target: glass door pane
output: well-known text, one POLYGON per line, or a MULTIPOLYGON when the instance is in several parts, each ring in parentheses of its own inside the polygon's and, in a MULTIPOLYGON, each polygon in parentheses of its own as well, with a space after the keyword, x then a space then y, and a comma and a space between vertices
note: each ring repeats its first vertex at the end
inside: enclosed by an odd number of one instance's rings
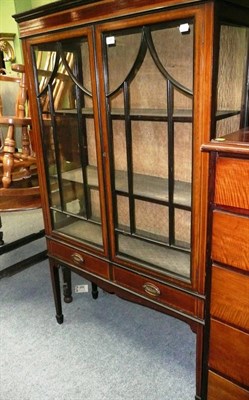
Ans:
POLYGON ((83 39, 70 43, 66 41, 39 45, 33 48, 34 61, 36 66, 37 76, 37 92, 43 136, 44 152, 46 163, 47 175, 51 212, 54 230, 61 233, 100 247, 103 245, 102 237, 100 203, 97 165, 92 93, 89 60, 89 52, 87 40, 83 39))
POLYGON ((216 137, 223 136, 247 126, 249 122, 246 110, 244 110, 246 101, 246 97, 249 93, 245 93, 246 85, 248 78, 247 73, 248 75, 249 28, 239 26, 225 25, 221 25, 220 30, 219 56, 218 65, 217 99, 216 122, 216 137))
POLYGON ((191 265, 191 220, 192 186, 192 135, 193 81, 193 68, 194 26, 192 21, 185 22, 187 29, 184 34, 180 32, 181 21, 177 22, 111 32, 103 36, 104 48, 105 88, 109 138, 113 205, 114 209, 116 254, 119 258, 130 260, 149 268, 159 269, 165 273, 174 274, 185 279, 190 279, 191 265))

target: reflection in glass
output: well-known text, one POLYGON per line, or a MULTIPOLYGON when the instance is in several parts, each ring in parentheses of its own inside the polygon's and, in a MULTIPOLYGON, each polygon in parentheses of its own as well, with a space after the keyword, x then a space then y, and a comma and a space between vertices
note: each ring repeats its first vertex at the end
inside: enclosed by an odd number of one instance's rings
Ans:
POLYGON ((246 87, 247 75, 247 56, 249 40, 249 28, 229 25, 221 25, 220 31, 218 79, 217 90, 217 107, 216 116, 217 120, 216 127, 216 136, 222 136, 237 130, 241 127, 245 127, 243 119, 240 114, 240 110, 244 108, 245 97, 244 88, 246 87))
POLYGON ((53 220, 54 230, 74 238, 102 247, 101 219, 97 165, 95 134, 93 115, 93 107, 89 59, 88 43, 85 39, 70 43, 66 41, 39 45, 34 47, 34 58, 37 74, 36 87, 41 119, 41 124, 43 128, 43 144, 47 162, 48 187, 53 220))

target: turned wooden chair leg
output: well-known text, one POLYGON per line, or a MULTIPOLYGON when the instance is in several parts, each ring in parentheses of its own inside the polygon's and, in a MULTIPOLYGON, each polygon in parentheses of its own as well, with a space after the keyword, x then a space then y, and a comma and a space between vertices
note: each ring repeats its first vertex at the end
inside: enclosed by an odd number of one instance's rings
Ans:
POLYGON ((71 273, 70 269, 66 268, 67 267, 62 267, 63 281, 63 288, 64 302, 67 303, 71 303, 73 299, 72 296, 72 288, 71 277, 71 273))
POLYGON ((92 293, 91 291, 93 299, 97 299, 98 297, 98 288, 97 284, 93 283, 92 284, 92 293))
MULTIPOLYGON (((3 237, 3 233, 1 230, 0 232, 0 246, 4 245, 3 237)), ((0 228, 2 228, 1 217, 0 215, 0 228)))
POLYGON ((4 188, 8 188, 10 186, 12 179, 12 172, 14 164, 15 143, 14 136, 14 126, 10 124, 8 131, 7 136, 4 142, 3 155, 3 172, 2 183, 4 188))

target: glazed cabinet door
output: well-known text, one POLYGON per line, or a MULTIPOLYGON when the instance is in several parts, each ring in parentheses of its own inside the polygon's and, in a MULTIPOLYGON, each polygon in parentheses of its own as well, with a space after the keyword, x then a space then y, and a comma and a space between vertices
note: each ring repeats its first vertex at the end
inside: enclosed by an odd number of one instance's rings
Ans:
POLYGON ((103 251, 105 247, 104 243, 106 236, 103 231, 104 208, 100 189, 103 185, 100 165, 101 161, 98 158, 100 143, 98 132, 98 123, 95 110, 97 109, 96 103, 93 59, 91 43, 89 41, 90 33, 87 31, 78 38, 64 39, 51 42, 46 39, 46 43, 40 42, 32 46, 36 83, 36 89, 40 120, 45 167, 46 173, 52 231, 54 235, 63 235, 63 237, 76 240, 103 251))
POLYGON ((113 258, 119 263, 160 276, 167 276, 192 286, 193 202, 193 185, 196 175, 193 159, 198 160, 199 154, 192 155, 198 143, 194 125, 195 51, 195 18, 190 14, 184 19, 178 18, 171 20, 170 13, 140 20, 120 22, 99 28, 99 33, 102 49, 103 84, 105 96, 103 100, 106 112, 106 131, 109 153, 109 172, 112 221, 111 229, 113 258))

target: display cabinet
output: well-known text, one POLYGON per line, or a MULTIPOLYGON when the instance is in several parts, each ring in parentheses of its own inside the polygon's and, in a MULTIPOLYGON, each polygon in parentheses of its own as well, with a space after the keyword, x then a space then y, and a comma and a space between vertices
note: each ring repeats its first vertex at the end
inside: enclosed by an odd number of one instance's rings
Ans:
POLYGON ((208 157, 199 150, 203 142, 248 125, 248 7, 245 1, 228 2, 177 0, 157 0, 152 3, 146 0, 128 1, 106 0, 102 1, 66 0, 14 16, 19 25, 25 58, 30 77, 29 86, 37 152, 44 218, 58 323, 63 321, 59 281, 59 266, 64 272, 64 299, 71 302, 70 271, 74 271, 93 283, 93 296, 97 298, 97 287, 168 314, 187 322, 197 336, 196 360, 196 400, 206 396, 205 373, 203 367, 203 337, 206 313, 206 294, 205 290, 208 187, 208 157))

